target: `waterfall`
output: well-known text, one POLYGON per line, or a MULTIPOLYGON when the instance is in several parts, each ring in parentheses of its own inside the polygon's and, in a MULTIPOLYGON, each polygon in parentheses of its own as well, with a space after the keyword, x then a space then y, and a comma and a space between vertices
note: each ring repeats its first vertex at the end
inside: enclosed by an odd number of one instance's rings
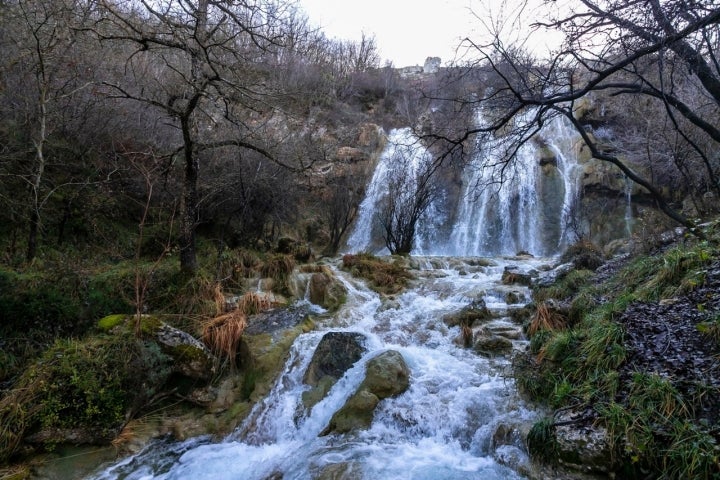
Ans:
MULTIPOLYGON (((387 145, 380 157, 376 168, 366 191, 365 197, 359 206, 357 218, 354 227, 347 241, 347 245, 350 251, 368 251, 379 254, 389 253, 381 238, 380 226, 377 217, 389 193, 388 186, 393 183, 397 184, 397 175, 403 175, 405 182, 403 191, 398 194, 405 196, 399 201, 407 201, 414 192, 416 177, 433 160, 431 155, 409 128, 392 129, 388 135, 387 145)), ((418 223, 416 241, 416 253, 420 254, 429 249, 435 240, 434 231, 434 220, 439 217, 437 204, 433 203, 423 214, 418 223)))
MULTIPOLYGON (((527 287, 501 285, 501 274, 509 262, 501 259, 481 265, 452 258, 429 257, 413 259, 416 276, 414 285, 389 303, 350 275, 334 269, 348 290, 347 302, 337 313, 318 318, 319 329, 299 335, 271 391, 236 431, 219 443, 203 437, 177 442, 166 440, 155 442, 137 454, 92 475, 95 480, 195 479, 236 480, 339 478, 336 474, 352 468, 352 478, 365 479, 390 478, 400 480, 460 479, 481 480, 520 479, 531 463, 518 434, 539 416, 517 396, 514 380, 506 375, 511 363, 511 354, 487 358, 459 345, 460 326, 449 327, 441 320, 446 314, 459 311, 473 300, 482 299, 493 314, 493 318, 476 329, 476 335, 505 335, 515 352, 528 346, 510 315, 512 309, 521 307, 530 298, 527 287), (331 418, 363 380, 367 361, 390 349, 400 352, 411 371, 409 390, 398 396, 380 401, 369 429, 347 434, 319 435, 331 418), (314 351, 325 333, 343 331, 364 334, 366 352, 310 411, 304 409, 300 396, 309 388, 302 380, 314 351), (507 305, 504 299, 509 288, 522 298, 517 305, 507 305), (497 435, 497 431, 514 433, 497 435)), ((512 263, 523 271, 539 268, 540 258, 512 263)))
MULTIPOLYGON (((493 256, 511 255, 524 251, 541 256, 554 255, 575 239, 580 186, 580 177, 575 152, 578 137, 572 125, 563 117, 556 117, 549 122, 541 132, 518 148, 513 163, 504 162, 506 151, 513 148, 510 138, 485 135, 478 139, 473 156, 464 168, 458 206, 450 206, 447 193, 435 199, 417 224, 413 255, 493 256), (549 157, 550 168, 545 168, 540 164, 549 157), (447 231, 443 231, 443 225, 448 225, 447 231)), ((380 247, 377 231, 373 229, 377 212, 387 191, 388 174, 401 150, 402 155, 413 159, 406 174, 411 178, 423 162, 431 161, 432 156, 408 128, 391 131, 387 149, 382 154, 359 210, 358 218, 347 243, 349 251, 370 251, 376 253, 388 253, 380 247)), ((478 125, 484 125, 481 112, 478 116, 478 125)), ((517 122, 522 123, 527 118, 520 116, 517 122)))
POLYGON ((560 230, 555 248, 558 251, 569 244, 577 240, 575 237, 578 232, 573 229, 578 228, 579 205, 581 186, 580 168, 575 155, 575 149, 579 138, 575 128, 563 115, 553 119, 542 132, 549 149, 554 153, 557 164, 557 170, 563 180, 563 201, 559 212, 560 230))

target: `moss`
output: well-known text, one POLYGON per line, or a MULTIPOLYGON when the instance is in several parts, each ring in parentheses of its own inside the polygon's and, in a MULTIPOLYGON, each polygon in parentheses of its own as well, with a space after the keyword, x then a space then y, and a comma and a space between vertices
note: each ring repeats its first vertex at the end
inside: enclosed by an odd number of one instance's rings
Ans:
POLYGON ((128 319, 128 315, 124 314, 115 314, 104 317, 98 321, 98 328, 102 331, 106 332, 111 330, 121 324, 128 319))
MULTIPOLYGON (((158 330, 163 326, 163 322, 158 316, 150 315, 142 315, 140 323, 140 330, 143 335, 147 336, 152 337, 156 335, 158 330)), ((135 317, 132 318, 135 320, 135 317)))
POLYGON ((407 259, 399 257, 394 257, 389 260, 382 259, 368 253, 361 253, 357 254, 347 254, 343 256, 342 262, 342 268, 355 276, 368 280, 370 288, 379 293, 388 294, 393 294, 398 293, 405 289, 408 282, 412 277, 407 264, 407 259))
POLYGON ((58 340, 18 381, 15 388, 0 401, 0 423, 7 426, 0 434, 0 458, 8 458, 19 445, 18 440, 30 433, 45 432, 46 444, 50 446, 64 440, 51 433, 78 429, 89 433, 94 439, 108 441, 116 435, 129 414, 145 406, 164 384, 170 373, 169 359, 161 353, 157 345, 136 340, 133 336, 123 334, 91 338, 83 341, 71 340, 58 340))
POLYGON ((170 348, 166 353, 173 358, 187 360, 192 362, 197 361, 205 362, 208 358, 208 354, 196 346, 185 344, 181 344, 170 348))

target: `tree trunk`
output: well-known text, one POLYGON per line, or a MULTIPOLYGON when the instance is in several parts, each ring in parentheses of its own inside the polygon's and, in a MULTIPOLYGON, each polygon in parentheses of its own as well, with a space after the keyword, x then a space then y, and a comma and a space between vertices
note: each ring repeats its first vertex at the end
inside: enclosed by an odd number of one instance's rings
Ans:
POLYGON ((181 269, 184 273, 193 274, 197 271, 197 263, 195 239, 195 228, 197 223, 198 213, 198 189, 197 185, 199 169, 199 165, 193 151, 192 142, 186 141, 185 164, 185 170, 182 218, 180 224, 180 261, 181 269))

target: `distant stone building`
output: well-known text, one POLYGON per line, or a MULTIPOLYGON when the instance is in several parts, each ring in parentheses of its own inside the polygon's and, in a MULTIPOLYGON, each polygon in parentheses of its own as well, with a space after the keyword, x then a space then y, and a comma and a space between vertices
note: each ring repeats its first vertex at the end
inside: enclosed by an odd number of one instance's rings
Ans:
POLYGON ((424 64, 423 69, 423 73, 428 74, 433 74, 438 72, 440 68, 441 64, 441 57, 427 57, 424 64))

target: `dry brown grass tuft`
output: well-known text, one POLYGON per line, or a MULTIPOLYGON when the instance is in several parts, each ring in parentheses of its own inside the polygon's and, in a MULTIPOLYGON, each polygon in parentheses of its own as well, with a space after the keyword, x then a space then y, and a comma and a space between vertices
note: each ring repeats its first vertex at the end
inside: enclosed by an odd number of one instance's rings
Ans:
POLYGON ((260 269, 262 277, 283 280, 292 272, 295 266, 295 261, 293 257, 289 255, 280 254, 276 254, 267 259, 260 269))
POLYGON ((111 441, 111 445, 115 448, 118 449, 132 442, 137 437, 137 433, 135 429, 134 420, 125 425, 118 435, 111 441))
POLYGON ((551 331, 555 331, 564 330, 567 326, 568 321, 566 317, 547 305, 545 302, 538 305, 538 306, 536 311, 531 320, 527 333, 531 336, 542 330, 551 331))
POLYGON ((226 300, 222 290, 222 286, 219 282, 214 285, 213 291, 213 299, 215 306, 215 310, 217 316, 225 312, 226 306, 226 300))
POLYGON ((254 292, 247 292, 239 299, 237 308, 246 315, 251 315, 267 311, 273 307, 272 301, 266 294, 254 292))
POLYGON ((29 465, 16 465, 14 466, 0 467, 0 480, 22 480, 30 478, 31 471, 29 465))
POLYGON ((25 431, 28 426, 29 418, 33 415, 36 408, 36 398, 38 391, 42 388, 47 378, 40 374, 37 379, 23 388, 17 388, 13 390, 0 400, 0 463, 9 459, 12 454, 16 451, 25 435, 25 431))
POLYGON ((239 309, 233 311, 216 317, 208 321, 203 325, 202 338, 206 345, 218 356, 224 356, 233 366, 235 361, 240 340, 246 327, 246 314, 239 309))

